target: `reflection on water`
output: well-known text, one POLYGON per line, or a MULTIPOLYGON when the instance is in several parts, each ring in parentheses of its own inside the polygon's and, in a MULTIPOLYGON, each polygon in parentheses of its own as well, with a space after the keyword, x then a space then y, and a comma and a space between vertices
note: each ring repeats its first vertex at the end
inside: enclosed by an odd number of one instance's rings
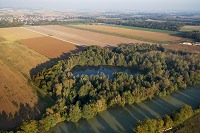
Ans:
POLYGON ((179 109, 183 104, 188 104, 194 107, 196 107, 200 102, 200 86, 195 86, 197 87, 190 87, 189 89, 176 92, 170 96, 163 97, 161 98, 157 98, 153 100, 149 100, 142 102, 138 104, 127 105, 124 107, 119 108, 109 109, 105 111, 93 118, 88 120, 81 120, 77 123, 62 122, 58 124, 49 131, 49 132, 54 133, 52 132, 59 133, 66 133, 64 132, 73 133, 79 132, 84 133, 94 133, 92 132, 99 133, 108 133, 121 131, 128 132, 133 132, 134 127, 135 127, 138 122, 138 120, 143 120, 147 118, 153 118, 160 117, 166 114, 168 114, 175 110, 179 109))
POLYGON ((139 74, 139 72, 135 71, 134 70, 121 67, 107 66, 86 66, 88 67, 84 66, 77 66, 73 68, 72 71, 73 75, 75 76, 79 75, 79 76, 83 74, 90 76, 91 75, 99 75, 102 71, 105 75, 106 73, 106 76, 112 79, 113 78, 113 74, 116 72, 120 72, 127 73, 129 75, 133 74, 131 75, 139 74))

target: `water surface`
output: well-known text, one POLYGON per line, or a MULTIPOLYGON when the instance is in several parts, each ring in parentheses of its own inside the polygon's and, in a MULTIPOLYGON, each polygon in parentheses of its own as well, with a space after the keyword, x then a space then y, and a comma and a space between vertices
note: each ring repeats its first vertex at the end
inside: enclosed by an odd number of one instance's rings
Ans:
POLYGON ((194 107, 198 106, 200 102, 200 86, 196 86, 194 87, 189 87, 188 89, 179 91, 169 96, 164 97, 160 98, 156 98, 153 100, 147 100, 143 102, 137 104, 127 105, 124 107, 119 108, 109 109, 99 114, 95 117, 91 119, 87 120, 81 119, 78 123, 74 123, 64 122, 59 123, 48 132, 50 133, 94 133, 92 132, 99 133, 111 133, 120 131, 129 132, 133 132, 133 130, 138 122, 138 120, 144 120, 147 118, 153 118, 160 117, 166 114, 168 114, 175 110, 179 109, 183 104, 188 104, 194 107))
POLYGON ((73 75, 75 76, 79 75, 79 76, 83 74, 90 76, 91 75, 98 75, 103 72, 106 76, 112 79, 113 78, 113 74, 116 72, 121 72, 129 74, 127 75, 132 75, 130 74, 135 75, 140 73, 137 71, 132 70, 134 69, 129 69, 122 67, 106 66, 75 66, 72 70, 73 75))

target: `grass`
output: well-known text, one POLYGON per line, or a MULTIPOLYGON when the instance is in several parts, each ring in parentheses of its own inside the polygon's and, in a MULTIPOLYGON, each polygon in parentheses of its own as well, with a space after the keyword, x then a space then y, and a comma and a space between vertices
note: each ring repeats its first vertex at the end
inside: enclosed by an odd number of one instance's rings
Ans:
POLYGON ((125 38, 138 40, 147 42, 156 43, 173 44, 172 43, 174 42, 170 41, 164 41, 156 39, 157 40, 153 39, 149 39, 141 37, 129 35, 120 34, 113 32, 106 32, 97 30, 84 28, 78 27, 77 27, 74 25, 62 25, 70 28, 72 28, 82 30, 93 32, 104 34, 115 36, 121 37, 125 38))

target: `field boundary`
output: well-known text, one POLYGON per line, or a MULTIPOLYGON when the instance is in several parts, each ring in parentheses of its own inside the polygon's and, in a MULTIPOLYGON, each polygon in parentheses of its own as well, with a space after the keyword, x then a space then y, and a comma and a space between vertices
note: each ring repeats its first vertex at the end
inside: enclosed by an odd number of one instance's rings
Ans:
POLYGON ((28 29, 24 27, 19 27, 21 28, 29 31, 43 35, 49 37, 60 40, 61 41, 68 42, 66 43, 71 43, 75 45, 80 46, 80 44, 69 41, 67 41, 63 39, 57 37, 51 36, 47 34, 40 32, 30 29, 28 29))

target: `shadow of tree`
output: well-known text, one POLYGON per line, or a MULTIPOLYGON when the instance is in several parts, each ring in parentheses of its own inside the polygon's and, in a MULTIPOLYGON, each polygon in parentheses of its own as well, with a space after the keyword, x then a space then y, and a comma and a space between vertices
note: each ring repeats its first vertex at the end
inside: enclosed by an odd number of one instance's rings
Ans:
MULTIPOLYGON (((72 50, 66 53, 62 53, 62 55, 60 55, 60 56, 56 58, 52 58, 49 60, 43 63, 39 64, 34 68, 33 67, 30 71, 30 75, 31 77, 41 71, 45 68, 49 68, 56 64, 58 60, 59 61, 65 59, 67 59, 71 54, 75 54, 81 51, 82 51, 87 47, 84 45, 80 45, 82 46, 76 46, 76 49, 74 50, 72 50)), ((111 50, 117 46, 124 45, 126 44, 118 44, 115 46, 107 44, 108 45, 106 45, 103 47, 111 50)))
POLYGON ((30 75, 31 77, 41 71, 45 68, 49 68, 56 64, 58 60, 59 61, 65 59, 66 59, 70 56, 69 55, 77 53, 85 49, 85 46, 76 46, 76 49, 74 50, 72 50, 66 53, 62 53, 62 55, 60 55, 60 56, 56 58, 52 58, 49 60, 43 63, 39 64, 34 68, 33 67, 30 71, 30 75))
POLYGON ((26 103, 27 104, 20 103, 19 107, 19 111, 18 111, 13 114, 9 113, 8 115, 5 111, 0 112, 0 129, 3 130, 11 130, 21 125, 23 121, 29 120, 32 119, 38 119, 41 115, 41 113, 39 109, 41 105, 40 103, 35 104, 35 106, 34 107, 30 107, 30 105, 26 103))

